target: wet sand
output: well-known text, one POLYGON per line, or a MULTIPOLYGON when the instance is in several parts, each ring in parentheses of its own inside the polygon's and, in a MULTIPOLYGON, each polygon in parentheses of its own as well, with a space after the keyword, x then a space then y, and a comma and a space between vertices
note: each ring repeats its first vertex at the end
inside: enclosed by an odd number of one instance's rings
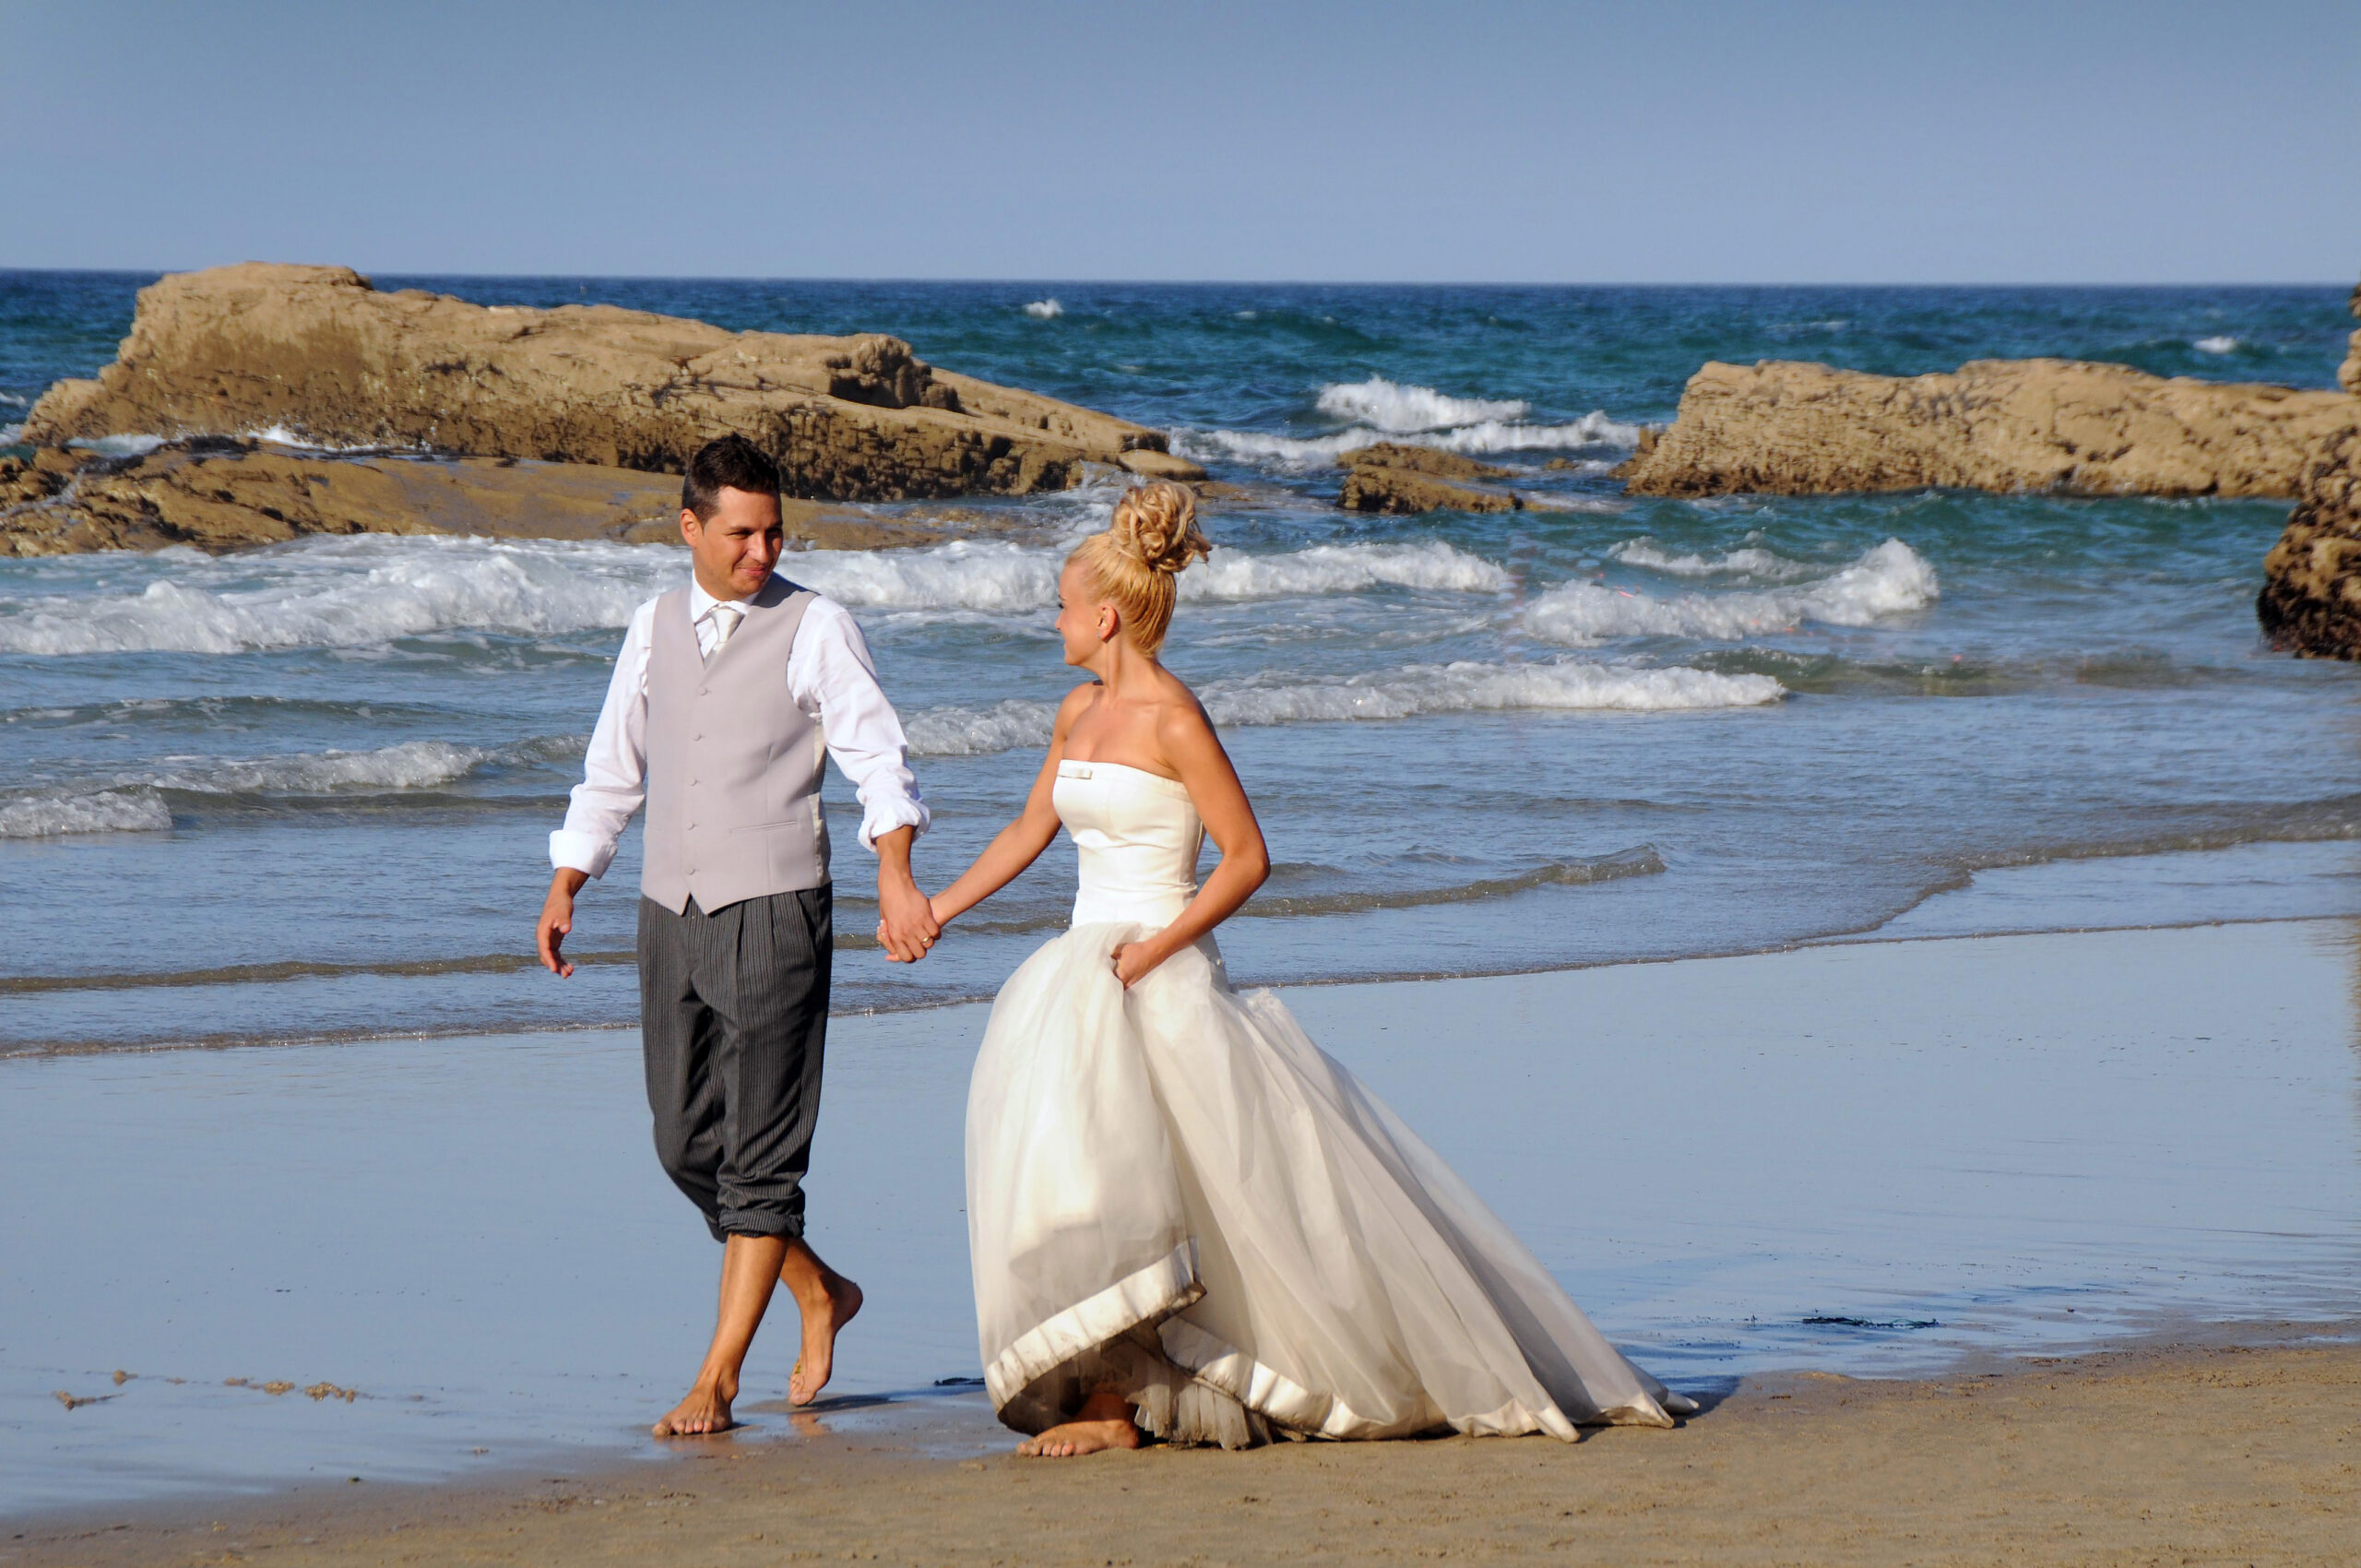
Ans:
POLYGON ((0 1543, 0 1562, 109 1564, 771 1562, 830 1559, 915 1563, 1332 1563, 1563 1561, 1744 1563, 2349 1563, 2361 1535, 2361 1349, 2348 1347, 2146 1350, 1927 1382, 1862 1382, 1824 1374, 1765 1375, 1675 1431, 1608 1429, 1571 1446, 1539 1439, 1283 1446, 1241 1454, 1156 1449, 1067 1461, 947 1457, 816 1431, 798 1441, 702 1443, 682 1464, 623 1472, 552 1472, 496 1489, 317 1491, 291 1500, 30 1530, 0 1543))
POLYGON ((2353 922, 2349 921, 1902 942, 1496 979, 1293 989, 1289 1005, 1471 1179, 1634 1358, 1717 1405, 1679 1433, 1606 1431, 1581 1444, 1439 1443, 1110 1458, 1055 1473, 1017 1463, 979 1398, 937 1384, 975 1372, 959 1185, 959 1123, 979 1007, 838 1020, 814 1184, 815 1243, 872 1291, 817 1420, 781 1406, 789 1336, 758 1343, 739 1438, 667 1452, 645 1439, 709 1325, 712 1249, 651 1164, 632 1036, 609 1033, 24 1059, 0 1064, 0 1561, 223 1561, 225 1552, 316 1561, 575 1561, 654 1553, 647 1531, 711 1560, 874 1550, 894 1561, 1379 1561, 1460 1545, 1503 1556, 1606 1540, 1640 1560, 1896 1561, 1911 1532, 1964 1562, 2042 1542, 2063 1562, 2216 1554, 2267 1518, 2273 1561, 2302 1560, 2319 1509, 2353 1503, 2361 1354, 2343 1344, 2361 1281, 2361 1089, 2353 922))

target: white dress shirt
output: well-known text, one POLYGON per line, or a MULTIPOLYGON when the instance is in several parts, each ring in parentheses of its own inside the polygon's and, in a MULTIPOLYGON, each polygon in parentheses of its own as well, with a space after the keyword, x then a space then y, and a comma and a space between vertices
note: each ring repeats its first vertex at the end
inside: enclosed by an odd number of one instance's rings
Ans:
MULTIPOLYGON (((834 600, 817 595, 806 608, 782 677, 787 696, 821 724, 828 753, 856 789, 863 812, 859 842, 873 851, 876 836, 907 826, 925 833, 931 818, 907 762, 907 741, 897 717, 882 690, 865 640, 849 613, 834 600)), ((623 830, 645 801, 647 681, 656 598, 635 610, 619 652, 605 703, 587 747, 584 782, 573 790, 564 827, 550 836, 552 864, 599 877, 612 861, 623 830)), ((718 634, 713 611, 718 601, 692 581, 689 606, 700 652, 709 658, 718 634)))

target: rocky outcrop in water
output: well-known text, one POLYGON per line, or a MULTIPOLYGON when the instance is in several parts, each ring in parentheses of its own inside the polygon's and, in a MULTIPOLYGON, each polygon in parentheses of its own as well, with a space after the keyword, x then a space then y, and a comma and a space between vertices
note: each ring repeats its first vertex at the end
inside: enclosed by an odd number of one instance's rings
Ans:
MULTIPOLYGON (((2347 434, 2331 442, 2307 469, 2299 485, 2298 504, 2279 540, 2264 558, 2265 584, 2257 600, 2258 618, 2272 647, 2308 657, 2361 659, 2361 434, 2347 434)), ((2343 386, 2361 393, 2361 331, 2354 333, 2339 376, 2343 386)), ((2356 288, 2350 301, 2353 315, 2361 317, 2361 288, 2356 288)))
POLYGON ((2041 359, 1973 362, 1953 374, 1895 378, 1799 362, 1707 363, 1688 382, 1673 425, 1645 436, 1636 456, 1616 471, 1633 493, 1691 496, 1740 493, 1815 493, 1940 487, 2111 494, 2289 496, 2315 457, 2334 439, 2361 426, 2361 402, 2346 393, 2160 378, 2120 365, 2041 359))
MULTIPOLYGON (((0 555, 29 556, 183 544, 214 552, 279 542, 308 535, 380 533, 654 540, 678 540, 679 481, 670 477, 596 465, 395 455, 327 457, 221 438, 197 438, 134 457, 111 457, 79 450, 43 448, 30 460, 0 458, 0 555)), ((943 533, 920 522, 878 517, 841 505, 789 500, 783 505, 790 540, 827 548, 868 548, 939 540, 943 533)))
POLYGON ((2361 434, 2348 434, 2337 440, 2304 475, 2299 503, 2280 540, 2264 558, 2265 583, 2256 605, 2262 630, 2274 647, 2309 657, 2361 659, 2361 434))
POLYGON ((1509 477, 1513 470, 1455 454, 1414 445, 1380 444, 1344 453, 1337 460, 1347 470, 1338 497, 1344 509, 1369 513, 1414 514, 1442 510, 1487 513, 1520 510, 1525 503, 1513 493, 1473 482, 1509 477))
POLYGON ((165 278, 141 292, 132 333, 97 379, 55 384, 29 414, 22 440, 42 446, 111 435, 237 436, 280 429, 319 445, 374 445, 674 473, 704 440, 737 431, 779 460, 791 494, 817 499, 881 500, 1032 492, 1073 485, 1094 462, 1172 478, 1203 478, 1203 469, 1169 454, 1162 433, 1067 403, 943 371, 918 358, 901 339, 875 334, 838 338, 730 331, 708 324, 600 305, 544 310, 481 306, 420 291, 383 292, 350 268, 248 264, 165 278))

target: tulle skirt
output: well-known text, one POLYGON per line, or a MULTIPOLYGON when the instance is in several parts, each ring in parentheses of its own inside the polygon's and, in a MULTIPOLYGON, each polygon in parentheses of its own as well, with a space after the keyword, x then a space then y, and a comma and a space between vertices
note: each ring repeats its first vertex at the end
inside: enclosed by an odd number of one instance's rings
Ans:
POLYGON ((967 1217, 986 1385, 1003 1422, 1032 1433, 1067 1419, 1094 1388, 1115 1387, 1135 1405, 1141 1426, 1169 1440, 1240 1446, 1276 1435, 1346 1439, 1544 1432, 1570 1441, 1583 1423, 1664 1425, 1693 1408, 1617 1353, 1510 1229, 1386 1107, 1314 1044, 1275 994, 1231 991, 1211 939, 1169 960, 1127 992, 1111 972, 1111 948, 1149 932, 1139 924, 1079 925, 1034 953, 1000 992, 972 1078, 967 1133, 967 1217))

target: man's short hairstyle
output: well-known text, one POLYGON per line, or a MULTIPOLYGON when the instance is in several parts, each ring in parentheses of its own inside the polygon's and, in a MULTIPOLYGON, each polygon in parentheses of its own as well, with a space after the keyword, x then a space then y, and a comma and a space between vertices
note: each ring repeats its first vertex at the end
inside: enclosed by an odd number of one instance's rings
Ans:
POLYGON ((683 476, 682 505, 701 522, 709 521, 718 508, 720 490, 728 488, 777 497, 782 489, 778 469, 772 458, 742 435, 733 434, 706 443, 690 459, 683 476))

